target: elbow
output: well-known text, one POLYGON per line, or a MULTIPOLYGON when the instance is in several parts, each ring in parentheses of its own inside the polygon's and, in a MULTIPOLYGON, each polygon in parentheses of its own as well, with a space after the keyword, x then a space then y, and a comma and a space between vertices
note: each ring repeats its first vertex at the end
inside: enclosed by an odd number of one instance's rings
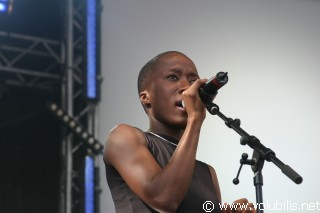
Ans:
POLYGON ((167 213, 175 213, 177 210, 179 206, 179 203, 177 202, 169 201, 171 202, 167 202, 157 203, 154 207, 154 209, 160 212, 167 213))
POLYGON ((155 185, 157 186, 162 184, 148 184, 144 189, 144 195, 142 198, 144 197, 146 199, 143 199, 148 205, 157 211, 161 212, 170 213, 175 213, 179 207, 185 195, 186 194, 178 190, 173 187, 167 188, 169 187, 154 187, 155 185))
POLYGON ((149 197, 149 198, 147 202, 151 207, 160 212, 169 213, 175 213, 177 210, 181 202, 181 200, 174 198, 170 198, 170 196, 163 196, 163 194, 158 197, 149 197))
POLYGON ((178 208, 180 203, 171 201, 167 202, 163 207, 163 211, 169 213, 174 213, 176 212, 178 208))

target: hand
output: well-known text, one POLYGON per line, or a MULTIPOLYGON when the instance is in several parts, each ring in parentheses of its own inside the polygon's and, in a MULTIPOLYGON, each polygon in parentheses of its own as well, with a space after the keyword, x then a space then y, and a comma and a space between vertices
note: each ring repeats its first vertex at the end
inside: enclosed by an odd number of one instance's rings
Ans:
POLYGON ((224 205, 226 208, 222 210, 222 213, 256 213, 256 209, 254 207, 253 203, 249 203, 247 199, 246 198, 242 198, 235 201, 231 204, 229 204, 225 203, 224 205))
POLYGON ((200 98, 199 93, 199 88, 208 80, 204 79, 197 79, 189 88, 182 93, 183 97, 184 104, 188 114, 188 117, 192 119, 194 117, 198 118, 202 118, 203 121, 205 117, 205 107, 200 98))

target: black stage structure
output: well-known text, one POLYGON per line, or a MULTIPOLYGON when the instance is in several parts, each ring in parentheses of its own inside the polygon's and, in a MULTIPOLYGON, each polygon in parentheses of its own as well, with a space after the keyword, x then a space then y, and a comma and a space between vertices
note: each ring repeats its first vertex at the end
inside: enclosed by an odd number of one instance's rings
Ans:
MULTIPOLYGON (((67 115, 71 116, 76 123, 82 127, 82 132, 86 132, 93 137, 98 137, 98 113, 99 97, 91 99, 86 96, 87 56, 86 14, 87 0, 52 0, 48 1, 38 0, 13 0, 12 12, 0 14, 0 213, 60 213, 87 212, 85 205, 85 157, 91 156, 95 165, 95 172, 98 172, 97 159, 103 147, 96 139, 90 146, 70 128, 66 126, 50 108, 52 102, 67 115)), ((94 182, 94 212, 99 213, 99 176, 97 173, 94 182)), ((97 7, 97 45, 99 47, 100 1, 96 1, 97 7)), ((97 65, 96 79, 98 92, 100 80, 99 67, 99 48, 96 53, 97 65)))

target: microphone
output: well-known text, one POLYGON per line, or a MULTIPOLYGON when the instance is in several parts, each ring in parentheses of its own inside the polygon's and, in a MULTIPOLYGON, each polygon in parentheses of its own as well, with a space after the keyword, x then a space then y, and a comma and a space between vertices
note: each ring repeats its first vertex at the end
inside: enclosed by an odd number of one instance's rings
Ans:
POLYGON ((218 72, 215 76, 208 80, 199 90, 199 95, 202 101, 206 104, 211 103, 217 94, 219 89, 223 86, 228 82, 228 72, 218 72))

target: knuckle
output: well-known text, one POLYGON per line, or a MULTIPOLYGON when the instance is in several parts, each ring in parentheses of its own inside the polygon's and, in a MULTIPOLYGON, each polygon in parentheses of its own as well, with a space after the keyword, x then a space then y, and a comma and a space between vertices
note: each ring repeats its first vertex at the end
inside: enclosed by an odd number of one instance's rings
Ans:
POLYGON ((248 203, 248 200, 246 198, 242 198, 241 201, 244 203, 248 203))

